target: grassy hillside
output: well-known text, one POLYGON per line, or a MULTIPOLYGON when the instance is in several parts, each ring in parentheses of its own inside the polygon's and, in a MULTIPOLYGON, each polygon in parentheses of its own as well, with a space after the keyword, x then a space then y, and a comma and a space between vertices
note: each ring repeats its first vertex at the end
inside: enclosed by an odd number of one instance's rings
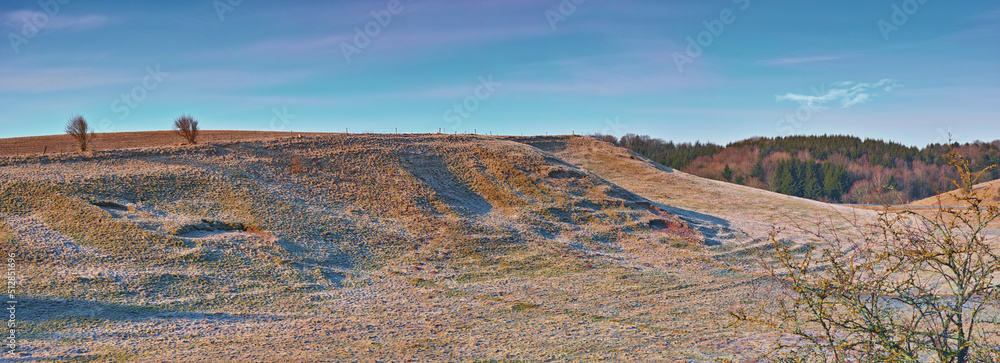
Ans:
MULTIPOLYGON (((926 207, 943 206, 960 206, 963 204, 957 198, 958 191, 952 191, 909 203, 910 206, 926 207)), ((1000 202, 1000 180, 993 181, 977 184, 973 189, 981 193, 980 197, 984 198, 989 203, 995 204, 1000 202)))
POLYGON ((546 360, 708 360, 759 350, 760 333, 726 328, 727 309, 753 303, 760 278, 751 272, 757 256, 767 252, 764 238, 772 228, 790 226, 794 218, 821 218, 838 209, 816 202, 704 179, 668 169, 609 144, 584 137, 499 137, 428 135, 315 135, 250 141, 204 143, 196 146, 156 147, 71 154, 0 157, 0 242, 18 257, 24 359, 58 359, 134 361, 417 360, 455 361, 546 360))

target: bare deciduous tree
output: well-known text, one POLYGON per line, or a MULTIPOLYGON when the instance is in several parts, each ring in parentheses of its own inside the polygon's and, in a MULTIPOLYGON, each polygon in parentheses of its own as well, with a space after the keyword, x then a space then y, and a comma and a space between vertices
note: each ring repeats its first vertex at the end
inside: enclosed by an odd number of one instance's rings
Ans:
POLYGON ((733 311, 738 322, 752 322, 773 328, 784 337, 766 360, 809 362, 1000 362, 1000 237, 986 229, 1000 217, 1000 207, 987 202, 990 188, 974 189, 982 172, 972 172, 966 159, 954 152, 949 155, 960 176, 954 196, 963 205, 958 207, 939 204, 933 213, 925 215, 907 211, 898 214, 887 209, 879 213, 876 221, 862 225, 855 224, 856 233, 846 233, 830 226, 811 232, 817 242, 830 244, 802 254, 772 237, 776 248, 775 263, 765 265, 773 279, 785 287, 771 309, 733 311))
POLYGON ((72 137, 78 144, 80 151, 83 152, 87 151, 89 143, 94 139, 95 135, 85 119, 82 116, 78 115, 70 119, 65 129, 66 134, 72 137))
POLYGON ((173 124, 173 128, 179 135, 183 137, 191 144, 196 144, 197 137, 199 132, 198 121, 188 115, 184 115, 177 119, 173 124))

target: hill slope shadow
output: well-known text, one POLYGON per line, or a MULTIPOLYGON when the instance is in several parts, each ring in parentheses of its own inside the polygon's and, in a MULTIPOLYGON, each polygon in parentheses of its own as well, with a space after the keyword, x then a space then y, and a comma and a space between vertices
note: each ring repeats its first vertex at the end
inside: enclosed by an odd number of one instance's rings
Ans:
POLYGON ((138 321, 155 318, 172 319, 182 318, 193 319, 204 319, 208 318, 225 319, 237 317, 229 314, 211 314, 183 311, 166 310, 155 307, 149 307, 104 303, 79 299, 59 299, 35 297, 25 297, 17 300, 17 311, 24 321, 30 323, 39 323, 70 318, 82 318, 112 321, 138 321))
POLYGON ((432 189, 439 198, 456 212, 467 215, 481 215, 490 213, 494 208, 485 198, 474 191, 463 181, 449 171, 449 167, 446 161, 439 155, 411 155, 404 158, 401 166, 416 178, 432 189))

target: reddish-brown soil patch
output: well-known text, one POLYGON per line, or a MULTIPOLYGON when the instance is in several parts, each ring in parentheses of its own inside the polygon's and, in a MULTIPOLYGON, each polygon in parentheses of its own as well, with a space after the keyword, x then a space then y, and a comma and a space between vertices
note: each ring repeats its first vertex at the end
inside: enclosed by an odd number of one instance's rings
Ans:
MULTIPOLYGON (((151 131, 145 132, 98 133, 89 148, 93 151, 149 147, 175 146, 187 141, 172 131, 151 131)), ((76 142, 67 135, 49 135, 41 136, 0 139, 0 156, 29 155, 47 153, 62 153, 77 152, 76 142)), ((307 136, 321 133, 303 133, 252 131, 224 131, 201 131, 198 138, 198 143, 205 143, 269 139, 302 135, 307 136)))

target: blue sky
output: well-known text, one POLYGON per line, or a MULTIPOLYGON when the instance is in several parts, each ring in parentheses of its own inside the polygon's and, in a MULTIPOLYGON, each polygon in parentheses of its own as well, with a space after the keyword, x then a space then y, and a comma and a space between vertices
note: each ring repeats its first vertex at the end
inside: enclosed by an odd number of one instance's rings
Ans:
POLYGON ((346 1, 177 0, 168 2, 68 0, 5 0, 0 5, 0 137, 58 134, 71 116, 82 113, 99 132, 168 129, 175 117, 190 113, 207 129, 381 132, 472 132, 501 134, 638 133, 678 141, 728 142, 755 136, 835 133, 896 140, 913 146, 945 141, 948 131, 959 141, 1000 139, 1000 3, 990 0, 947 2, 940 0, 874 1, 851 0, 781 1, 741 0, 682 1, 528 0, 447 1, 441 0, 346 1))

